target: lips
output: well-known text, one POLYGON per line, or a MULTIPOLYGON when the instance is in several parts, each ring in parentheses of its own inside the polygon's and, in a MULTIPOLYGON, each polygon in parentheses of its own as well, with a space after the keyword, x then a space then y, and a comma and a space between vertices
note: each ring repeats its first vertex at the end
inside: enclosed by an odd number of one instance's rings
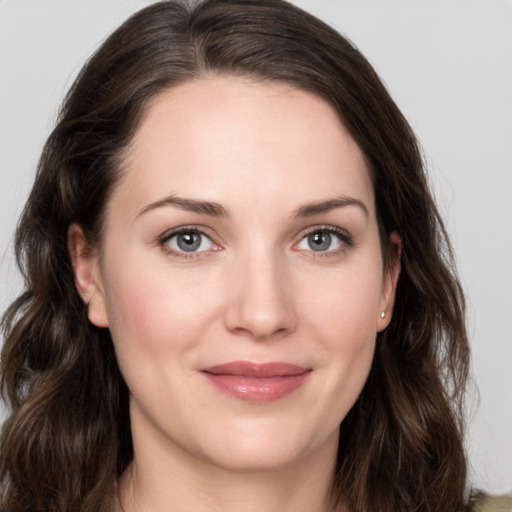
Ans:
POLYGON ((260 364, 242 361, 236 361, 203 369, 202 373, 208 378, 210 382, 220 390, 234 397, 244 401, 261 402, 267 402, 277 400, 285 397, 303 385, 311 373, 310 369, 287 363, 276 362, 260 364))

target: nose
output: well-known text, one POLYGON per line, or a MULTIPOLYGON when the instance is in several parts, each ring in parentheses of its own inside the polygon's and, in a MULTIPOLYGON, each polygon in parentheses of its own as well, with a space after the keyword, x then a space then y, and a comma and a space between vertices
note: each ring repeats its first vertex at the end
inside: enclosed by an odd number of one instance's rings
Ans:
POLYGON ((234 333, 249 336, 256 340, 264 340, 286 335, 296 329, 297 317, 293 296, 293 291, 290 277, 285 264, 276 257, 270 256, 265 257, 253 255, 244 259, 236 267, 230 278, 230 286, 229 301, 225 316, 225 324, 227 329, 234 333))

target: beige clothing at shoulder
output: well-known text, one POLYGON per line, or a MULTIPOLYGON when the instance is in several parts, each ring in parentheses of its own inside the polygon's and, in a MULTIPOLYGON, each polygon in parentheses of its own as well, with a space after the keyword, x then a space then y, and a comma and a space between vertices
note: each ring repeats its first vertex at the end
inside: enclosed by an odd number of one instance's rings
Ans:
POLYGON ((114 505, 113 512, 123 512, 123 510, 119 501, 119 499, 116 491, 115 496, 113 502, 114 500, 114 505))
POLYGON ((512 512, 512 497, 508 496, 481 496, 483 497, 478 497, 475 501, 472 511, 477 512, 512 512))

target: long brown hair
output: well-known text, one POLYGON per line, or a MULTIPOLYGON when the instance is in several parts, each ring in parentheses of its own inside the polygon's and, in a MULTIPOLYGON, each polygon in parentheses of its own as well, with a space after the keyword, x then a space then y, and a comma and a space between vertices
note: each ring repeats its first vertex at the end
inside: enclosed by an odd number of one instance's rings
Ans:
POLYGON ((350 42, 319 20, 283 0, 209 0, 192 3, 163 1, 141 10, 114 32, 85 65, 64 101, 57 124, 44 147, 35 181, 16 233, 16 253, 26 288, 2 318, 5 340, 1 363, 1 392, 12 409, 1 433, 1 512, 70 511, 96 512, 109 507, 114 484, 133 457, 128 410, 128 391, 117 366, 109 331, 92 326, 87 319, 86 308, 75 289, 67 242, 67 230, 72 222, 80 223, 91 245, 100 244, 103 212, 118 177, 119 164, 148 102, 162 91, 183 82, 211 74, 237 75, 287 83, 323 98, 334 109, 367 158, 373 179, 384 257, 390 258, 389 233, 398 232, 403 242, 402 265, 392 322, 378 337, 372 369, 360 397, 341 425, 338 461, 333 487, 334 509, 342 500, 352 512, 459 511, 465 506, 466 464, 463 447, 462 402, 468 368, 468 349, 464 321, 463 295, 455 273, 448 239, 428 187, 421 155, 414 134, 368 62, 350 42))

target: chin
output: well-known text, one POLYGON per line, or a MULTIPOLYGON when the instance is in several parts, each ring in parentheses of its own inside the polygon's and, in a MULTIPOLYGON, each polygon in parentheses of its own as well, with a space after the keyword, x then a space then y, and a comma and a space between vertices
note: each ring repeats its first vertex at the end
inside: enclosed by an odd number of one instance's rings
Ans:
POLYGON ((291 466, 297 462, 297 452, 285 450, 281 447, 277 446, 267 446, 250 448, 246 446, 241 447, 234 445, 229 448, 229 450, 222 454, 216 453, 210 455, 210 461, 216 466, 227 471, 237 473, 251 473, 272 471, 291 466))
POLYGON ((296 426, 284 425, 274 421, 268 420, 266 421, 256 421, 253 425, 243 424, 231 427, 215 438, 204 451, 204 456, 217 466, 229 471, 243 473, 270 471, 294 465, 302 459, 306 459, 323 445, 329 445, 333 453, 337 450, 337 433, 323 440, 309 432, 298 430, 296 426))

